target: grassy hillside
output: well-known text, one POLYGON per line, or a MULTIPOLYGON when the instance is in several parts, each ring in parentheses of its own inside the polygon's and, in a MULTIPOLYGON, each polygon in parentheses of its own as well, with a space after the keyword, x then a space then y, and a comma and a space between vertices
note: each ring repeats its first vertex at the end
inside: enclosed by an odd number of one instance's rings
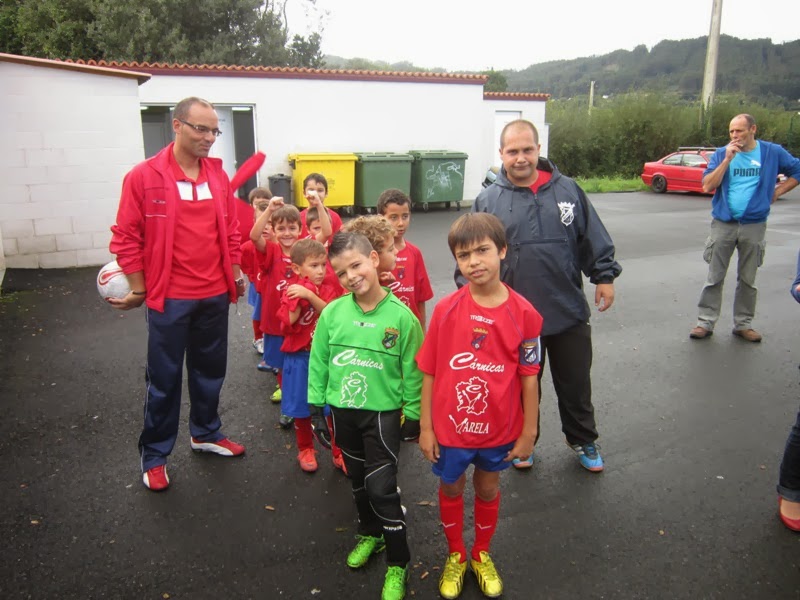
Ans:
MULTIPOLYGON (((535 64, 521 71, 502 71, 507 78, 509 91, 530 91, 551 93, 554 98, 566 98, 587 94, 592 80, 596 82, 595 94, 608 95, 640 90, 673 92, 684 98, 696 99, 701 91, 707 39, 703 38, 676 41, 668 40, 660 42, 649 51, 643 44, 631 51, 619 50, 605 55, 535 64)), ((769 39, 753 40, 742 40, 728 36, 721 36, 717 83, 718 93, 740 94, 752 100, 789 107, 800 102, 800 40, 775 45, 769 39)))

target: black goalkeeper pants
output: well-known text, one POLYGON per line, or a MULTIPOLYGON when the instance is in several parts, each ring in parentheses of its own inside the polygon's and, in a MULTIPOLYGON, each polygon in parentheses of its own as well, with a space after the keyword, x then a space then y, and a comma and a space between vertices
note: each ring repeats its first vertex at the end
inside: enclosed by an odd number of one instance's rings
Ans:
POLYGON ((382 412, 331 407, 336 442, 342 451, 347 471, 351 478, 353 494, 358 513, 360 535, 378 536, 383 535, 386 543, 386 558, 389 566, 405 566, 411 561, 406 532, 406 525, 397 488, 397 470, 400 445, 400 410, 382 412))

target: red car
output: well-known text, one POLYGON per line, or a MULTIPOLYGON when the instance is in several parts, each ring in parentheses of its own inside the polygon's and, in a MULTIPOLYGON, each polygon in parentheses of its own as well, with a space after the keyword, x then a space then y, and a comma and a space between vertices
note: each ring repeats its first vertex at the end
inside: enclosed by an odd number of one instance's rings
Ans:
POLYGON ((702 177, 710 159, 716 148, 692 147, 680 147, 677 152, 671 154, 657 161, 645 163, 641 178, 645 184, 650 186, 655 193, 663 193, 667 191, 685 191, 703 193, 702 186, 702 177))

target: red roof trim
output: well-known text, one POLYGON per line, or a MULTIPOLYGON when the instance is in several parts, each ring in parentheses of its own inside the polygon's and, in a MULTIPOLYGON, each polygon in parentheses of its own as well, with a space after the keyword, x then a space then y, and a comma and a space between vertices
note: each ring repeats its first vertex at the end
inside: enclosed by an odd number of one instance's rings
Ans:
POLYGON ((484 100, 521 100, 544 101, 548 100, 551 95, 546 93, 536 93, 514 92, 484 92, 484 100))
POLYGON ((461 74, 455 73, 410 72, 316 69, 289 67, 281 67, 210 65, 206 64, 198 65, 161 63, 101 61, 86 61, 66 61, 72 64, 104 67, 122 70, 133 70, 154 75, 255 77, 264 78, 316 79, 335 80, 376 81, 393 81, 431 83, 446 83, 484 85, 489 78, 484 75, 461 74))
POLYGON ((81 62, 64 61, 38 58, 4 53, 0 53, 0 62, 5 62, 75 71, 99 75, 138 79, 139 86, 150 79, 150 75, 134 69, 119 69, 97 64, 88 64, 81 62))

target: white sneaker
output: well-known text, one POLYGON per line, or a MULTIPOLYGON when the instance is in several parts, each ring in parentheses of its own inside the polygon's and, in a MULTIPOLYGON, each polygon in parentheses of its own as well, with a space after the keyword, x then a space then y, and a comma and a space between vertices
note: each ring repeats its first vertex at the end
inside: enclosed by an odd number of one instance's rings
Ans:
POLYGON ((263 342, 263 338, 258 338, 260 339, 253 340, 252 344, 254 349, 257 354, 262 355, 263 355, 263 349, 264 351, 263 342))

